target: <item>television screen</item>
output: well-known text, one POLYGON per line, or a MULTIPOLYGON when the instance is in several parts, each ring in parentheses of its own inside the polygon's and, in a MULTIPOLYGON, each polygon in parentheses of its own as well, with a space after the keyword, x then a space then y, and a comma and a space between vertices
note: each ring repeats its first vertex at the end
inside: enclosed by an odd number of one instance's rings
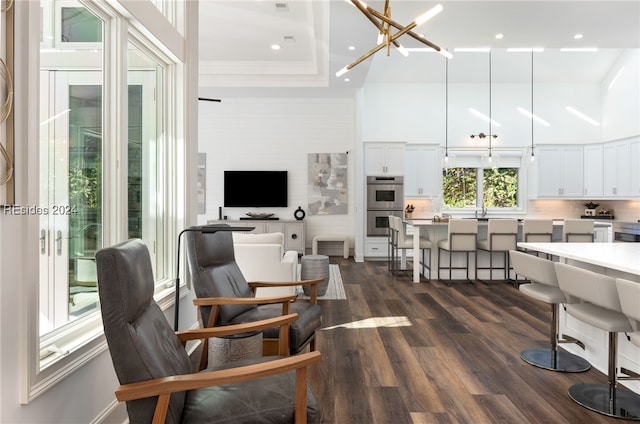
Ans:
POLYGON ((224 171, 224 207, 288 207, 288 179, 287 171, 224 171))

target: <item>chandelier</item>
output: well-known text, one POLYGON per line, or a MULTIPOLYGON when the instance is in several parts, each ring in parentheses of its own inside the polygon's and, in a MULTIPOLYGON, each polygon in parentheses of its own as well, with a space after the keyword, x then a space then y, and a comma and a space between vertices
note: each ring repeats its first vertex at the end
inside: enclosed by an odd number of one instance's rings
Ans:
POLYGON ((391 8, 389 4, 389 0, 385 0, 384 9, 382 13, 374 9, 361 0, 345 0, 353 5, 360 10, 379 31, 378 45, 373 48, 350 64, 346 66, 336 73, 337 77, 341 76, 377 52, 385 48, 389 57, 392 44, 396 48, 406 57, 408 53, 397 40, 405 34, 426 45, 447 58, 451 58, 453 56, 447 51, 427 40, 423 36, 412 31, 416 27, 422 25, 442 11, 443 7, 439 4, 419 16, 408 25, 404 26, 398 23, 391 18, 391 8), (394 28, 397 32, 391 33, 394 28))

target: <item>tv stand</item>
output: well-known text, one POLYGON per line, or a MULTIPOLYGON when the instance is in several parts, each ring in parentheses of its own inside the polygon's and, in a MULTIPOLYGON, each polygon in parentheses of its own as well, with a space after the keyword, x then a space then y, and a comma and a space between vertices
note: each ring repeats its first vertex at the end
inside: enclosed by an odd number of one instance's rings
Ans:
POLYGON ((297 251, 299 255, 304 255, 306 246, 305 241, 305 229, 303 221, 293 220, 282 220, 272 217, 265 219, 254 219, 250 217, 240 217, 239 220, 209 220, 206 224, 227 224, 233 226, 245 226, 256 227, 251 232, 256 234, 279 232, 284 234, 285 251, 290 250, 297 251))
POLYGON ((271 221, 275 220, 279 220, 279 218, 277 217, 261 218, 243 217, 238 218, 241 220, 251 220, 256 221, 267 220, 271 221))

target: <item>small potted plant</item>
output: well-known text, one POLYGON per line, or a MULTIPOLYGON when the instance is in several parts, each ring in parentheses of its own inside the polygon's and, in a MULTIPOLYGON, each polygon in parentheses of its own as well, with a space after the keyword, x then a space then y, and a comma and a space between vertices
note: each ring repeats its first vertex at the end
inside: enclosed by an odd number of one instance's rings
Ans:
POLYGON ((591 201, 583 204, 586 208, 585 211, 585 216, 596 216, 596 208, 600 205, 591 201))

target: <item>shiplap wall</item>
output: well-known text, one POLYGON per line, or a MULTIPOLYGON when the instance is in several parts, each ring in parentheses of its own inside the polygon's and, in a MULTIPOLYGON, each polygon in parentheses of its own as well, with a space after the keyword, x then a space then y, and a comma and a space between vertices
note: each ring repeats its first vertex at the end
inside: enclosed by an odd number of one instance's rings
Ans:
POLYGON ((207 154, 206 165, 206 213, 198 216, 198 224, 204 224, 208 220, 218 218, 218 208, 223 205, 223 170, 287 170, 289 182, 289 200, 287 208, 264 208, 249 210, 242 208, 224 208, 223 213, 230 219, 237 219, 249 212, 273 213, 282 220, 292 220, 294 212, 299 205, 308 213, 304 220, 306 227, 306 247, 310 250, 313 235, 324 233, 354 234, 355 191, 356 117, 355 100, 340 98, 335 99, 275 98, 259 99, 255 98, 225 98, 221 103, 199 102, 199 152, 207 154), (348 215, 309 215, 307 205, 307 166, 309 153, 340 153, 349 152, 348 188, 349 210, 348 215))

